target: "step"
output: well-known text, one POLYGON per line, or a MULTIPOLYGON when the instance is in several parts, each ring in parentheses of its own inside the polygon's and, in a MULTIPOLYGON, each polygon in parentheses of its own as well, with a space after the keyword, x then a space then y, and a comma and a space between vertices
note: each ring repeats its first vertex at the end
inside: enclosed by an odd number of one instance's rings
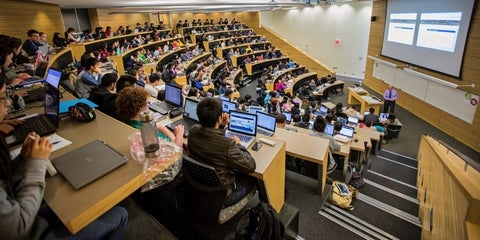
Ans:
POLYGON ((417 172, 418 172, 417 168, 401 163, 397 162, 394 160, 388 158, 377 156, 372 155, 370 158, 372 162, 370 168, 370 170, 408 184, 415 186, 416 184, 417 172), (391 170, 394 169, 394 171, 391 170))
POLYGON ((397 153, 386 150, 382 150, 378 152, 378 156, 380 157, 384 157, 397 162, 417 168, 418 161, 416 159, 406 156, 401 155, 397 153))
POLYGON ((365 171, 364 172, 364 178, 371 181, 382 185, 388 188, 393 189, 396 191, 411 197, 416 198, 417 196, 418 190, 416 186, 415 185, 411 185, 397 180, 387 176, 376 172, 372 170, 367 170, 365 171))

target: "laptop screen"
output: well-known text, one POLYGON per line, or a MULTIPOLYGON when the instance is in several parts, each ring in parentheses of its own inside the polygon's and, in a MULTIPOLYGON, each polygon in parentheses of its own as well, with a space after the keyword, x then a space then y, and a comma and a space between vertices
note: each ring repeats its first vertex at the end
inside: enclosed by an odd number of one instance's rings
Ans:
POLYGON ((339 117, 337 120, 343 124, 341 125, 346 125, 347 121, 347 119, 339 117))
POLYGON ((223 101, 228 101, 231 99, 227 96, 219 96, 219 98, 223 101))
POLYGON ((333 136, 334 132, 334 126, 331 124, 326 124, 326 129, 325 127, 324 133, 329 135, 332 136, 333 136))
POLYGON ((380 113, 380 114, 379 118, 382 119, 388 119, 389 115, 389 113, 380 113))
POLYGON ((230 110, 235 110, 236 106, 236 104, 237 103, 226 100, 223 100, 222 98, 222 108, 223 112, 230 112, 230 110))
POLYGON ((46 79, 45 77, 46 82, 55 88, 57 88, 58 90, 59 85, 62 75, 62 71, 53 68, 49 68, 47 74, 46 79))
POLYGON ((182 89, 179 87, 173 85, 167 84, 165 86, 165 102, 168 104, 173 105, 177 107, 182 105, 182 89))
POLYGON ((257 115, 253 114, 235 111, 230 111, 230 120, 228 128, 230 131, 243 134, 254 136, 256 135, 257 121, 257 115))
POLYGON ((258 112, 263 112, 263 107, 259 106, 249 106, 249 113, 254 114, 256 114, 258 112))
POLYGON ((283 114, 284 114, 286 118, 286 122, 288 123, 292 122, 291 121, 292 116, 290 112, 283 112, 283 114))
POLYGON ((186 98, 185 101, 183 117, 194 121, 196 122, 200 122, 199 121, 197 113, 197 109, 198 101, 188 98, 186 98))
POLYGON ((351 124, 355 125, 358 124, 359 119, 356 117, 349 116, 348 119, 348 123, 351 124))
POLYGON ((351 138, 353 137, 354 133, 354 128, 349 126, 344 125, 340 131, 339 133, 344 136, 351 138))
POLYGON ((45 84, 45 101, 44 110, 45 114, 49 119, 52 124, 57 128, 58 128, 59 124, 59 115, 60 101, 59 90, 49 84, 45 84))
POLYGON ((276 119, 274 116, 261 112, 257 112, 257 126, 264 129, 274 132, 275 131, 276 123, 276 119))
POLYGON ((321 105, 319 112, 320 110, 320 114, 325 115, 327 114, 328 110, 329 109, 325 106, 323 105, 321 105))

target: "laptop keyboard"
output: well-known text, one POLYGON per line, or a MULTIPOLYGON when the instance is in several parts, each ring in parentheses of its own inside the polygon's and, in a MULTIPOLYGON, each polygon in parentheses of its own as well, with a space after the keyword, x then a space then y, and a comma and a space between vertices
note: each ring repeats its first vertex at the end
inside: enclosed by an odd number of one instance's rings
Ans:
POLYGON ((257 133, 259 133, 263 135, 269 136, 272 135, 272 132, 267 131, 260 128, 257 128, 257 133))
POLYGON ((43 101, 45 97, 45 89, 42 87, 37 87, 39 88, 34 88, 30 90, 26 90, 28 95, 23 96, 25 103, 29 103, 37 101, 43 101))
POLYGON ((230 138, 234 136, 237 136, 240 140, 240 141, 244 142, 248 142, 254 138, 253 136, 242 135, 233 133, 234 132, 226 132, 226 135, 225 136, 230 138))
POLYGON ((22 141, 26 138, 29 133, 34 131, 38 134, 42 136, 50 132, 54 127, 46 118, 46 116, 42 115, 42 116, 30 118, 25 121, 24 124, 17 126, 14 131, 14 135, 17 140, 22 141))

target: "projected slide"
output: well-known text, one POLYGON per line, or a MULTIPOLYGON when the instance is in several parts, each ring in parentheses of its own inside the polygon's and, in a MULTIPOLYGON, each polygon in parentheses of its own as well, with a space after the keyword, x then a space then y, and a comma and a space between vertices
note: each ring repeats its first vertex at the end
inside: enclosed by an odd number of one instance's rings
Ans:
POLYGON ((420 47, 424 47, 434 49, 451 52, 454 52, 456 44, 458 33, 460 27, 462 12, 451 12, 449 13, 422 13, 420 16, 420 22, 418 36, 416 45, 420 47))
POLYGON ((399 43, 403 44, 412 45, 414 37, 416 23, 417 13, 394 13, 390 15, 390 19, 388 29, 388 36, 387 41, 399 43))

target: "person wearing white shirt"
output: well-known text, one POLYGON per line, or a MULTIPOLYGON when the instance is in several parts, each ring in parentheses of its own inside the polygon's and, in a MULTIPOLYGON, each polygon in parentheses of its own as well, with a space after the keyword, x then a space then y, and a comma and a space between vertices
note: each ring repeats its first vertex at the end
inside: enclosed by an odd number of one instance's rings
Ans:
POLYGON ((146 83, 144 87, 145 89, 152 97, 157 98, 158 92, 159 91, 163 89, 163 90, 165 89, 165 85, 160 83, 162 82, 160 80, 160 75, 156 73, 154 73, 150 75, 149 80, 151 80, 147 83, 146 83))

